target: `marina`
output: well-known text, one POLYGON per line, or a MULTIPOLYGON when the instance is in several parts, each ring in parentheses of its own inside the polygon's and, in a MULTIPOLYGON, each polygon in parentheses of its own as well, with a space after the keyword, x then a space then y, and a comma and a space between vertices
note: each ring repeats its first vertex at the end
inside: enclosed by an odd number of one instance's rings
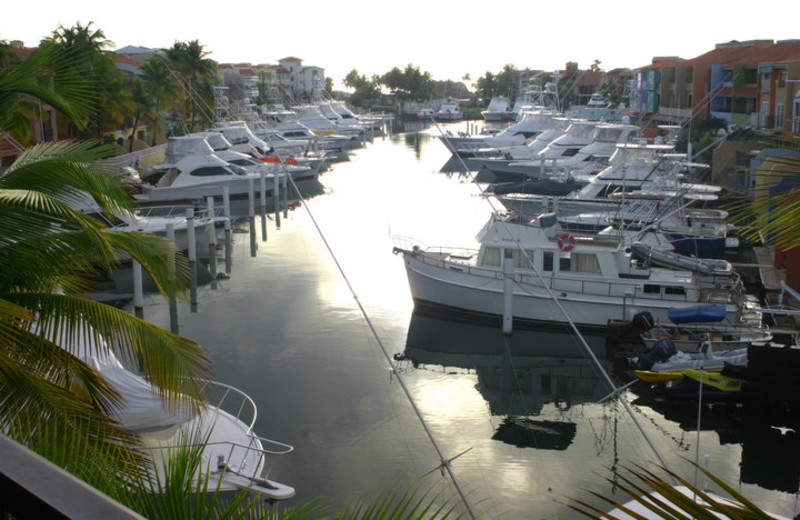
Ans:
MULTIPOLYGON (((473 315, 414 304, 402 257, 391 252, 399 238, 412 237, 421 244, 478 248, 476 235, 500 204, 483 196, 472 172, 450 167, 452 156, 438 136, 461 131, 466 123, 417 123, 373 139, 318 176, 322 188, 280 217, 256 215, 250 226, 246 201, 232 201, 234 227, 230 276, 199 287, 196 310, 186 301, 178 305, 180 333, 207 348, 216 381, 236 386, 252 398, 259 412, 253 429, 292 445, 295 451, 276 460, 268 477, 292 487, 297 495, 284 503, 291 505, 322 496, 340 503, 355 495, 379 492, 401 479, 412 479, 438 469, 441 462, 391 369, 394 363, 429 428, 448 459, 456 477, 477 510, 510 518, 582 518, 565 505, 572 499, 590 500, 587 489, 619 501, 614 471, 637 464, 654 469, 659 461, 607 384, 593 355, 619 388, 656 449, 673 470, 689 478, 695 473, 685 459, 694 459, 764 509, 792 518, 800 509, 800 440, 794 430, 774 427, 768 422, 749 421, 737 411, 710 409, 697 422, 697 409, 657 401, 631 374, 615 366, 603 333, 596 330, 580 339, 566 324, 516 327, 504 335, 501 318, 485 314, 473 315), (252 232, 266 225, 266 239, 252 232)), ((146 320, 170 329, 170 305, 159 296, 147 293, 142 314, 146 320)), ((436 471, 431 478, 447 479, 436 471)))

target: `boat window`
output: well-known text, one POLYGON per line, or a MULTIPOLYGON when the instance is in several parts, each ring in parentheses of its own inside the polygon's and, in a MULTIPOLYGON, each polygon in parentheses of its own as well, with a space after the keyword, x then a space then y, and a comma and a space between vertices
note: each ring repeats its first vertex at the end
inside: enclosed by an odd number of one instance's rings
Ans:
POLYGON ((513 259, 515 268, 528 269, 533 269, 534 253, 532 250, 526 250, 524 255, 522 250, 513 250, 513 259))
POLYGON ((201 167, 194 170, 191 173, 192 176, 210 176, 227 175, 231 175, 231 171, 221 166, 209 166, 205 167, 201 167))
POLYGON ((484 251, 484 253, 481 261, 481 265, 490 266, 495 266, 499 267, 501 264, 501 253, 499 248, 487 247, 484 251))
POLYGON ((554 264, 554 255, 552 251, 544 251, 543 254, 543 270, 547 272, 552 272, 554 264))
POLYGON ((240 166, 238 166, 234 164, 229 164, 229 167, 235 174, 240 175, 244 175, 248 172, 245 169, 240 166))
POLYGON ((570 271, 585 273, 600 273, 599 263, 596 255, 583 253, 566 253, 570 255, 570 271))
POLYGON ((236 159, 228 162, 232 164, 240 166, 250 166, 259 164, 255 160, 247 158, 239 158, 241 159, 236 159))
POLYGON ((576 253, 563 252, 559 254, 559 270, 566 272, 595 273, 600 273, 599 263, 595 254, 576 253))
POLYGON ((685 295, 685 288, 681 286, 665 286, 664 289, 664 293, 670 295, 685 295))
POLYGON ((577 154, 580 150, 580 148, 567 148, 567 149, 563 151, 562 156, 565 157, 571 157, 577 154))
POLYGON ((661 292, 661 287, 657 285, 647 284, 645 284, 643 288, 643 292, 646 294, 660 294, 661 292))

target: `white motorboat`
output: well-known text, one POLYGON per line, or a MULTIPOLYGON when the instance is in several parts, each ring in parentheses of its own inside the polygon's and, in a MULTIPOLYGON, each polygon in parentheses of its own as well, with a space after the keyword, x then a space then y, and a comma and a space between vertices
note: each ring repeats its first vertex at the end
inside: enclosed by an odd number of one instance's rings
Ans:
POLYGON ((761 321, 732 323, 726 320, 724 309, 716 305, 703 305, 681 309, 670 309, 668 313, 669 322, 657 321, 647 312, 636 315, 625 328, 637 334, 650 352, 656 343, 663 339, 668 339, 677 351, 691 353, 700 352, 705 342, 712 342, 713 350, 721 352, 745 348, 753 344, 769 344, 773 339, 773 335, 769 328, 763 325, 761 321))
POLYGON ((361 146, 362 142, 359 136, 348 136, 337 133, 322 133, 313 130, 297 119, 290 119, 279 123, 275 128, 279 133, 283 137, 290 140, 300 140, 304 142, 313 142, 320 150, 324 150, 330 152, 341 152, 354 149, 361 146))
POLYGON ((436 113, 435 118, 440 121, 459 121, 464 117, 457 102, 453 101, 443 101, 436 113))
MULTIPOLYGON (((314 134, 321 135, 332 135, 337 134, 352 138, 357 142, 360 142, 365 132, 365 126, 354 121, 349 120, 345 120, 327 103, 320 103, 297 107, 297 114, 293 120, 309 128, 314 134)), ((289 122, 288 120, 278 124, 278 128, 285 127, 289 122)))
MULTIPOLYGON (((529 168, 528 176, 535 177, 545 175, 548 168, 570 171, 573 176, 592 177, 608 165, 611 158, 616 152, 619 145, 632 144, 640 144, 641 129, 637 126, 625 123, 612 123, 597 126, 593 128, 589 143, 579 148, 559 145, 546 148, 533 160, 514 162, 510 164, 524 171, 529 168)), ((578 146, 582 140, 576 137, 578 146)))
POLYGON ((504 96, 495 96, 491 98, 490 102, 485 111, 482 111, 481 113, 485 121, 508 121, 513 120, 514 115, 511 111, 508 97, 504 96))
POLYGON ((141 193, 135 195, 138 201, 146 202, 182 201, 200 199, 210 196, 221 198, 223 194, 223 187, 227 187, 229 195, 233 198, 248 196, 252 187, 257 194, 262 178, 271 192, 275 176, 281 173, 268 173, 266 168, 250 172, 239 166, 231 164, 217 156, 204 138, 187 136, 170 138, 167 150, 167 162, 151 167, 146 174, 141 187, 141 193), (186 150, 183 146, 191 147, 191 151, 186 150))
POLYGON ((544 169, 544 163, 548 160, 552 161, 562 157, 569 157, 575 154, 582 148, 590 143, 596 123, 585 121, 573 121, 565 118, 557 117, 552 119, 553 126, 544 131, 522 146, 509 146, 500 148, 495 157, 479 157, 475 160, 498 177, 505 177, 512 176, 517 178, 524 177, 541 176, 544 169), (534 168, 526 161, 536 161, 540 161, 540 168, 534 168))
POLYGON ((684 166, 682 157, 664 153, 672 148, 667 145, 621 145, 614 145, 615 152, 604 169, 589 179, 585 186, 567 195, 557 198, 529 193, 511 193, 499 196, 499 200, 506 208, 532 218, 545 211, 557 211, 560 216, 605 212, 611 214, 619 209, 621 201, 631 193, 649 188, 659 192, 661 197, 683 193, 685 197, 689 194, 696 199, 714 200, 722 188, 714 186, 682 183, 679 174, 684 166))
POLYGON ((225 138, 229 144, 229 149, 249 155, 257 159, 261 157, 270 155, 273 151, 273 147, 262 139, 256 136, 244 121, 231 121, 221 123, 211 131, 220 132, 225 138))
POLYGON ((272 457, 292 453, 292 446, 256 435, 253 431, 257 411, 253 400, 242 391, 225 384, 209 381, 204 386, 208 401, 198 412, 176 405, 168 405, 148 380, 138 374, 128 370, 96 334, 82 334, 77 330, 70 344, 72 353, 97 371, 120 394, 121 400, 112 415, 124 428, 140 435, 142 451, 154 461, 150 472, 158 472, 157 482, 163 482, 167 458, 180 449, 191 448, 193 443, 199 441, 202 445, 202 464, 194 478, 198 481, 208 477, 210 491, 214 491, 218 483, 221 491, 250 490, 273 500, 289 499, 295 495, 294 488, 267 478, 268 468, 267 463, 272 457))
POLYGON ((648 311, 657 319, 667 320, 669 309, 707 303, 724 304, 727 317, 735 323, 745 310, 746 297, 741 281, 735 272, 673 269, 638 260, 624 242, 596 237, 577 237, 563 231, 552 214, 545 214, 530 222, 503 215, 493 215, 478 235, 479 250, 449 250, 423 247, 412 242, 394 248, 394 252, 402 255, 414 301, 470 313, 508 317, 540 324, 561 324, 569 319, 579 327, 604 330, 610 320, 629 320, 639 312, 648 311))
POLYGON ((419 109, 417 113, 417 118, 421 120, 429 121, 435 118, 436 113, 433 108, 428 107, 424 107, 419 109))
POLYGON ((461 135, 457 136, 446 134, 438 136, 442 142, 454 155, 466 158, 480 156, 499 156, 499 147, 522 146, 536 138, 540 134, 550 129, 561 125, 561 121, 553 121, 561 115, 551 110, 539 110, 525 113, 521 119, 501 131, 476 135, 461 135))

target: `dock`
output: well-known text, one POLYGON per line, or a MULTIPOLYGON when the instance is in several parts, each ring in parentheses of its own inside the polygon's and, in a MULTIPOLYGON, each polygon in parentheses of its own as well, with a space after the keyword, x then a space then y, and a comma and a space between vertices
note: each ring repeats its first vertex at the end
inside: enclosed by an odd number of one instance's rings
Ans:
POLYGON ((784 335, 795 335, 800 328, 800 302, 786 294, 781 285, 785 280, 785 269, 774 267, 774 252, 769 248, 760 246, 752 248, 756 258, 756 264, 734 264, 734 268, 756 268, 760 282, 764 289, 764 301, 765 308, 788 308, 792 311, 797 311, 796 315, 784 314, 772 314, 771 319, 775 322, 771 328, 775 334, 784 335))

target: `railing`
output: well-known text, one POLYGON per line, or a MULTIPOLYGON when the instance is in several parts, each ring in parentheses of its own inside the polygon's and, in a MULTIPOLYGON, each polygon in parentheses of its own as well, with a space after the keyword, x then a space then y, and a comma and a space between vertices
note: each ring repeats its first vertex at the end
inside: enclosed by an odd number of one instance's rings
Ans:
POLYGON ((42 457, 3 435, 0 435, 0 517, 97 520, 113 519, 128 520, 144 520, 141 516, 113 500, 42 457))
POLYGON ((249 441, 247 445, 228 441, 210 442, 207 446, 223 446, 228 447, 228 453, 224 460, 226 470, 257 483, 263 477, 259 474, 264 466, 268 455, 285 455, 292 452, 294 448, 287 444, 256 435, 252 431, 257 418, 257 408, 251 397, 235 387, 215 381, 205 380, 203 384, 203 391, 207 394, 210 405, 215 407, 217 414, 225 413, 246 425, 249 441), (247 474, 242 472, 247 466, 247 462, 250 457, 255 457, 256 461, 252 468, 252 472, 247 474))

